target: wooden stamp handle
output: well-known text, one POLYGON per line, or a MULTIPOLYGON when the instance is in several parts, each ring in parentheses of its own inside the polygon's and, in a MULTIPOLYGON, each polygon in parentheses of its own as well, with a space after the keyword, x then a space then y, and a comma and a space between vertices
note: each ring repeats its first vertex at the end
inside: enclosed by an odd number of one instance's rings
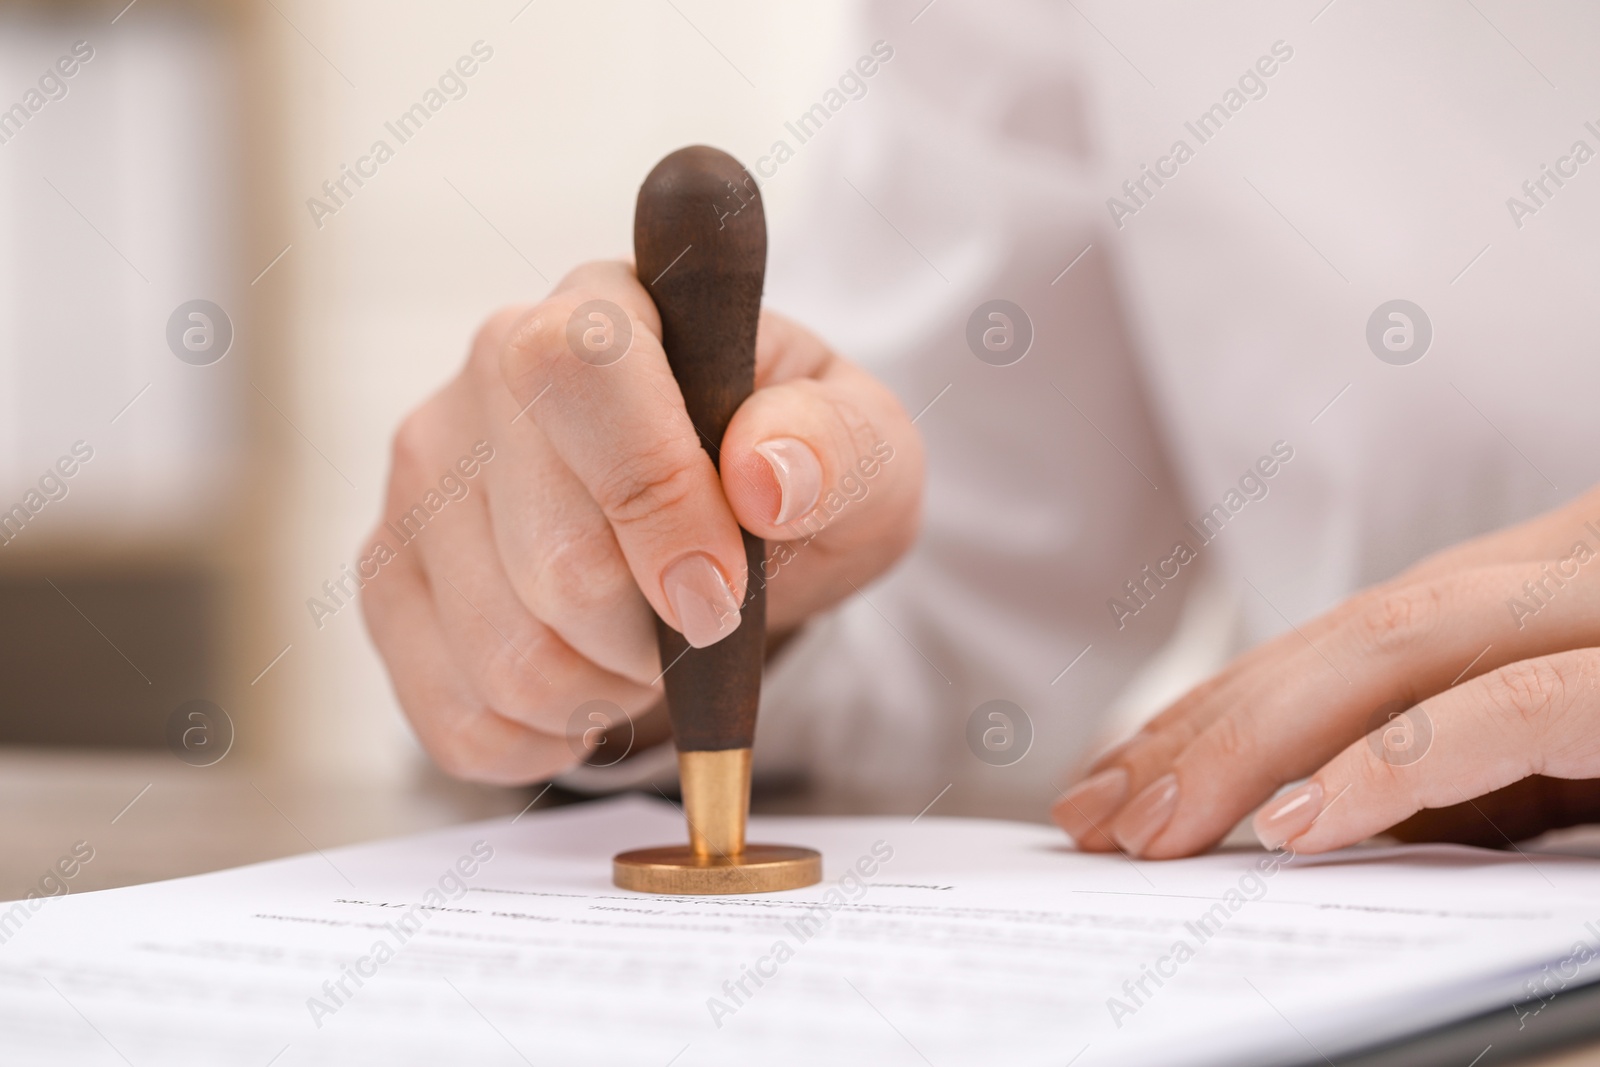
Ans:
MULTIPOLYGON (((729 420, 754 388, 755 341, 765 270, 766 230, 760 195, 753 179, 733 157, 715 149, 695 145, 669 154, 654 168, 641 187, 636 206, 634 240, 637 273, 660 313, 664 348, 690 417, 714 463, 720 468, 720 445, 729 420)), ((765 543, 744 530, 748 586, 738 629, 715 645, 701 649, 690 648, 680 633, 657 618, 657 631, 669 712, 680 753, 745 748, 752 746, 765 648, 765 591, 760 576, 765 543)))

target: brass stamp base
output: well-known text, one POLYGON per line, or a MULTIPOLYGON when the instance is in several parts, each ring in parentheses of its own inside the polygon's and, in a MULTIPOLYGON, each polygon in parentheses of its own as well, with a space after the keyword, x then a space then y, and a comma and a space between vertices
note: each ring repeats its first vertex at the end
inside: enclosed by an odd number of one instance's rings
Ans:
POLYGON ((818 883, 822 878, 821 853, 811 849, 779 845, 749 844, 738 854, 726 857, 699 855, 688 845, 649 848, 620 853, 614 859, 613 881, 618 887, 640 892, 679 895, 746 894, 798 889, 818 883))
POLYGON ((689 831, 689 844, 627 851, 614 857, 613 880, 618 887, 640 892, 673 895, 711 895, 757 893, 798 889, 818 883, 822 876, 820 853, 809 848, 744 843, 752 771, 750 748, 679 752, 684 811, 689 831))

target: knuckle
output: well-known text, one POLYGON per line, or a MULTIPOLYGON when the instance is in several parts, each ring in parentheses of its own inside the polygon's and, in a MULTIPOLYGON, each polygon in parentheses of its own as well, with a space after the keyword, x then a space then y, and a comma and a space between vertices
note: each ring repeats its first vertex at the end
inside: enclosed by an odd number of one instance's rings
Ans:
POLYGON ((1493 710, 1503 714, 1514 715, 1528 726, 1540 726, 1551 713, 1563 706, 1569 683, 1565 668, 1548 656, 1514 663, 1484 676, 1484 682, 1493 710))
POLYGON ((1143 726, 1121 746, 1107 756, 1114 756, 1116 762, 1144 772, 1156 767, 1164 768, 1179 757, 1207 727, 1190 717, 1179 717, 1163 722, 1151 721, 1143 726))
POLYGON ((534 577, 532 591, 535 614, 558 627, 565 620, 589 618, 612 609, 632 590, 632 578, 622 561, 609 530, 573 532, 546 546, 534 577))
POLYGON ((622 526, 633 525, 682 506, 696 492, 697 472, 692 455, 686 455, 681 443, 671 442, 651 451, 637 453, 619 461, 598 481, 593 490, 594 499, 611 523, 622 526))
POLYGON ((868 413, 864 404, 865 394, 879 388, 876 383, 853 387, 849 393, 814 379, 799 379, 783 383, 782 388, 790 406, 813 416, 826 428, 823 438, 817 442, 829 485, 854 475, 858 462, 872 456, 875 448, 885 441, 886 435, 868 413))
POLYGON ((549 682, 536 666, 541 643, 536 636, 526 633, 507 633, 505 641, 497 641, 481 663, 481 682, 486 700, 493 710, 515 721, 531 722, 538 718, 544 704, 549 682))
POLYGON ((1256 750, 1248 732, 1244 729, 1239 718, 1226 713, 1213 722, 1205 731, 1208 746, 1222 761, 1223 765, 1232 765, 1233 761, 1248 756, 1256 750))
POLYGON ((1195 715, 1213 701, 1216 697, 1231 680, 1231 673, 1226 669, 1194 685, 1178 699, 1174 701, 1140 729, 1140 734, 1188 728, 1192 730, 1195 715))
MULTIPOLYGON (((1352 784, 1345 788, 1358 788, 1374 796, 1413 799, 1416 789, 1427 786, 1426 778, 1419 778, 1416 762, 1399 762, 1382 758, 1368 745, 1362 745, 1343 773, 1352 784)), ((1331 807, 1333 796, 1324 798, 1331 807)), ((1412 811, 1422 805, 1414 803, 1412 811)))
POLYGON ((827 404, 843 438, 841 443, 850 455, 869 454, 874 445, 884 437, 882 431, 857 403, 838 395, 832 395, 818 382, 808 380, 794 384, 809 392, 827 404))
POLYGON ((1373 594, 1365 609, 1357 615, 1355 624, 1368 645, 1381 652, 1404 651, 1415 647, 1417 643, 1426 640, 1435 631, 1442 613, 1441 597, 1438 589, 1429 583, 1373 594))
MULTIPOLYGON (((531 310, 526 312, 509 327, 498 355, 498 371, 503 381, 515 392, 519 387, 540 382, 555 369, 564 345, 565 321, 577 304, 570 302, 570 294, 561 294, 550 298, 531 310)), ((485 353, 486 363, 493 353, 485 353)))

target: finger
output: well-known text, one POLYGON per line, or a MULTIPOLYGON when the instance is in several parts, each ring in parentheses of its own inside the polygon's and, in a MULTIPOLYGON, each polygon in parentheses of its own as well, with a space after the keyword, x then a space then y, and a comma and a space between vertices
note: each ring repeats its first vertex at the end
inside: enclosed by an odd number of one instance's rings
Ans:
MULTIPOLYGON (((1464 571, 1527 561, 1538 567, 1538 575, 1518 575, 1520 581, 1531 577, 1537 587, 1501 590, 1509 610, 1512 596, 1523 594, 1521 602, 1536 609, 1593 557, 1592 543, 1600 534, 1583 521, 1593 509, 1593 499, 1581 498, 1556 513, 1440 552, 1385 585, 1348 601, 1323 616, 1234 660, 1224 671, 1171 706, 1125 744, 1095 760, 1081 784, 1067 795, 1073 803, 1059 803, 1054 814, 1059 822, 1087 849, 1100 850, 1116 847, 1085 816, 1102 825, 1127 803, 1134 788, 1124 765, 1145 763, 1161 770, 1134 775, 1142 789, 1162 773, 1202 729, 1245 701, 1242 690, 1259 671, 1282 676, 1285 655, 1323 645, 1327 637, 1352 622, 1380 638, 1413 622, 1413 604, 1407 602, 1406 594, 1464 571)), ((1534 653, 1530 650, 1489 649, 1486 641, 1453 679, 1460 680, 1534 653)), ((1516 608, 1519 630, 1527 607, 1516 608)))
POLYGON ((1436 694, 1463 678, 1520 659, 1600 642, 1600 582, 1571 581, 1561 596, 1548 601, 1536 627, 1516 618, 1506 606, 1507 595, 1541 572, 1528 563, 1451 574, 1431 583, 1364 595, 1326 624, 1280 637, 1271 655, 1258 657, 1205 697, 1181 723, 1158 729, 1118 757, 1129 776, 1127 804, 1108 819, 1110 835, 1127 851, 1153 858, 1187 855, 1211 846, 1281 784, 1306 775, 1370 727, 1370 719, 1436 694))
POLYGON ((775 374, 736 411, 723 440, 721 471, 723 490, 740 525, 770 542, 763 580, 790 584, 783 597, 773 602, 771 625, 779 629, 828 606, 851 581, 865 582, 905 550, 915 534, 923 479, 923 459, 919 435, 893 393, 858 368, 830 354, 810 335, 775 315, 762 320, 775 374), (786 377, 803 367, 805 376, 786 377))
POLYGON ((556 735, 562 730, 537 714, 554 689, 548 674, 536 661, 543 658, 552 672, 556 653, 548 636, 526 610, 516 610, 489 591, 499 567, 483 507, 484 492, 472 492, 472 482, 455 476, 454 452, 492 463, 493 451, 481 449, 473 456, 465 440, 457 440, 460 427, 475 425, 470 394, 458 380, 406 418, 395 436, 385 518, 368 556, 384 551, 420 569, 451 656, 478 701, 499 713, 556 735), (489 604, 500 624, 473 605, 480 600, 489 604))
MULTIPOLYGON (((1436 555, 1394 580, 1354 596, 1318 618, 1238 656, 1223 669, 1144 725, 1135 737, 1098 757, 1089 768, 1089 775, 1116 764, 1131 747, 1153 743, 1171 749, 1162 732, 1181 723, 1187 727, 1183 743, 1224 709, 1239 703, 1239 688, 1261 673, 1279 674, 1285 656, 1323 648, 1329 635, 1346 632, 1342 643, 1348 644, 1351 629, 1362 638, 1356 651, 1368 644, 1396 644, 1425 631, 1424 623, 1430 616, 1429 591, 1435 585, 1474 571, 1508 576, 1509 582, 1484 583, 1493 596, 1504 597, 1511 619, 1521 631, 1529 606, 1535 613, 1574 577, 1593 583, 1593 577, 1581 571, 1581 564, 1596 557, 1586 542, 1573 544, 1539 529, 1536 541, 1529 536, 1532 523, 1461 545, 1436 555), (1522 570, 1518 563, 1534 564, 1522 570)), ((1481 673, 1527 654, 1469 660, 1453 681, 1481 673)), ((1576 530, 1581 512, 1569 507, 1562 530, 1576 530)))
POLYGON ((627 715, 642 712, 658 699, 654 690, 598 668, 565 643, 555 632, 537 619, 517 597, 496 553, 483 494, 471 494, 448 506, 415 542, 433 594, 435 608, 453 658, 468 679, 478 699, 496 713, 552 735, 565 736, 573 709, 596 698, 617 704, 627 715))
MULTIPOLYGON (((1395 643, 1392 633, 1401 629, 1413 634, 1424 630, 1422 617, 1432 595, 1429 582, 1411 585, 1392 583, 1378 586, 1350 598, 1324 614, 1238 655, 1213 677, 1202 682, 1143 726, 1135 736, 1096 759, 1089 773, 1130 760, 1153 757, 1158 764, 1163 753, 1170 759, 1223 713, 1246 703, 1265 688, 1279 688, 1282 677, 1308 678, 1317 689, 1323 688, 1324 677, 1288 668, 1304 666, 1313 672, 1338 671, 1325 651, 1331 635, 1354 628, 1357 633, 1374 635, 1382 642, 1395 643)), ((1346 634, 1337 643, 1366 647, 1346 634)), ((1485 671, 1495 664, 1468 664, 1485 671)), ((1457 576, 1453 573, 1439 575, 1441 581, 1457 576)))
MULTIPOLYGON (((1382 635, 1411 619, 1415 612, 1406 595, 1461 573, 1524 563, 1537 565, 1538 574, 1513 573, 1528 585, 1501 591, 1511 609, 1511 597, 1525 596, 1524 603, 1537 609, 1553 592, 1561 588, 1595 557, 1600 530, 1586 520, 1600 502, 1599 489, 1537 519, 1469 541, 1434 554, 1396 578, 1348 600, 1298 630, 1260 646, 1233 660, 1220 674, 1176 703, 1143 728, 1141 735, 1157 734, 1176 721, 1214 718, 1218 707, 1233 702, 1235 695, 1227 690, 1228 681, 1245 676, 1255 667, 1277 663, 1285 647, 1306 642, 1321 648, 1321 638, 1354 621, 1382 635)), ((1089 770, 1090 774, 1112 765, 1123 752, 1115 749, 1099 757, 1089 770)), ((1478 674, 1501 663, 1483 662, 1469 665, 1478 674)))
POLYGON ((513 590, 534 616, 584 658, 608 672, 647 687, 661 673, 653 611, 641 591, 604 514, 507 387, 501 373, 499 356, 506 338, 526 310, 511 309, 492 318, 475 339, 469 369, 495 460, 484 465, 494 546, 513 590))
POLYGON ((1260 685, 1261 672, 1256 669, 1263 664, 1279 664, 1293 656, 1311 654, 1305 632, 1331 628, 1327 620, 1319 619, 1298 631, 1271 639, 1237 656, 1214 675, 1198 684, 1139 728, 1133 735, 1096 756, 1082 776, 1087 779, 1136 757, 1163 750, 1173 757, 1202 729, 1239 700, 1246 688, 1260 685))
POLYGON ((1110 832, 1110 825, 1132 797, 1148 788, 1200 733, 1229 711, 1259 693, 1268 672, 1255 672, 1255 664, 1276 662, 1286 673, 1315 668, 1305 661, 1313 654, 1295 634, 1278 637, 1239 657, 1212 678, 1202 682, 1123 743, 1112 748, 1093 763, 1084 779, 1065 792, 1052 809, 1052 818, 1087 852, 1123 851, 1110 832))
POLYGON ((657 613, 697 648, 717 642, 738 627, 746 570, 742 539, 699 431, 691 423, 655 332, 659 327, 646 293, 624 265, 614 264, 607 269, 595 268, 560 289, 511 331, 501 355, 502 372, 513 396, 525 406, 555 451, 602 510, 641 591, 657 613), (631 345, 622 357, 603 366, 581 359, 567 344, 566 323, 596 298, 610 301, 626 311, 632 332, 631 345))
POLYGON ((1600 777, 1600 649, 1583 649, 1513 663, 1417 705, 1383 729, 1408 733, 1410 746, 1386 745, 1382 734, 1350 744, 1306 782, 1261 810, 1253 825, 1269 848, 1287 841, 1297 852, 1321 852, 1355 843, 1396 824, 1421 810, 1460 804, 1535 774, 1571 779, 1600 777))
POLYGON ((523 784, 548 778, 574 762, 566 741, 497 715, 478 702, 471 687, 450 656, 425 583, 414 559, 403 555, 390 561, 362 591, 363 613, 369 632, 388 665, 397 697, 424 748, 443 770, 457 777, 500 784, 523 784))
POLYGON ((1130 763, 1141 759, 1157 765, 1176 757, 1195 735, 1227 707, 1214 696, 1247 672, 1254 659, 1268 654, 1284 639, 1278 638, 1239 656, 1212 677, 1200 683, 1145 724, 1131 736, 1096 756, 1068 790, 1064 790, 1051 809, 1051 818, 1067 832, 1084 852, 1108 852, 1121 850, 1107 830, 1108 821, 1120 811, 1131 795, 1130 763))

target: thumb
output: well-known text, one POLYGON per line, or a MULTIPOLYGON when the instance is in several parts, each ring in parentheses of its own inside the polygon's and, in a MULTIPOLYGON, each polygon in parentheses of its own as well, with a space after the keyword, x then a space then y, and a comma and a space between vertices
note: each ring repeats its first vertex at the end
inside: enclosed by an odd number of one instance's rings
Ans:
POLYGON ((770 541, 808 540, 822 536, 840 550, 878 541, 897 555, 914 536, 922 482, 922 449, 917 433, 899 403, 887 389, 860 370, 835 358, 820 377, 792 380, 756 391, 735 414, 723 440, 721 474, 725 495, 741 527, 770 541))

